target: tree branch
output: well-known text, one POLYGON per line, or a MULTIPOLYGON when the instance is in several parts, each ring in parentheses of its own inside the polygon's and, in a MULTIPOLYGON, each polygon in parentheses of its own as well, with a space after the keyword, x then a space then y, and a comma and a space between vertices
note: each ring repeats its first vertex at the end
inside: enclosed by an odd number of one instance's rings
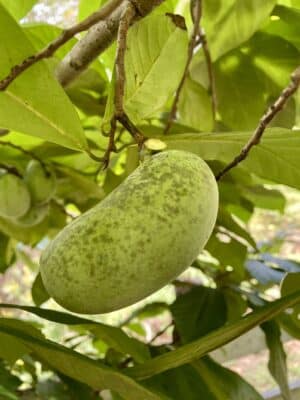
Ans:
POLYGON ((204 54, 206 61, 207 68, 209 81, 210 94, 211 94, 213 120, 216 121, 217 101, 216 86, 214 73, 213 68, 212 60, 207 41, 206 36, 201 26, 199 28, 199 44, 202 44, 202 46, 204 54))
MULTIPOLYGON (((95 59, 106 49, 110 46, 115 39, 117 34, 120 19, 128 3, 127 1, 122 1, 118 7, 104 20, 99 22, 90 29, 84 38, 80 40, 66 56, 59 65, 56 71, 57 78, 63 86, 66 86, 79 76, 88 66, 95 59)), ((137 11, 135 18, 132 22, 136 21, 140 18, 145 16, 152 11, 153 8, 161 4, 164 0, 131 0, 137 11)))
POLYGON ((98 11, 92 14, 81 22, 72 26, 72 27, 65 30, 56 39, 51 42, 42 50, 34 55, 30 56, 24 60, 19 64, 14 66, 6 77, 0 81, 0 91, 4 90, 22 73, 30 67, 39 61, 43 59, 49 58, 62 46, 71 39, 77 34, 88 29, 100 21, 108 17, 122 2, 122 0, 112 0, 105 5, 98 11))
POLYGON ((176 91, 175 95, 166 126, 164 131, 164 135, 168 133, 176 117, 177 110, 179 98, 184 85, 186 79, 188 75, 189 68, 192 60, 195 48, 197 44, 197 39, 199 32, 199 26, 201 18, 202 13, 201 0, 191 0, 191 13, 194 25, 188 48, 188 55, 187 60, 182 78, 176 91))
POLYGON ((243 161, 247 157, 253 146, 258 145, 262 137, 267 126, 282 109, 288 100, 297 90, 300 85, 300 65, 293 73, 291 76, 291 80, 289 84, 282 92, 276 101, 272 104, 264 115, 261 119, 256 129, 246 145, 242 149, 239 155, 234 158, 216 177, 217 181, 221 179, 226 173, 243 161))
POLYGON ((110 157, 111 153, 117 151, 115 144, 115 134, 117 126, 117 121, 119 121, 127 130, 139 145, 140 148, 146 139, 144 137, 130 120, 126 114, 123 105, 126 81, 125 64, 125 56, 127 44, 127 37, 128 31, 132 22, 136 16, 137 12, 139 12, 136 7, 131 1, 127 1, 126 6, 120 20, 118 31, 117 46, 115 65, 115 70, 116 80, 115 84, 114 107, 115 107, 114 114, 111 120, 111 126, 109 134, 109 143, 103 158, 104 169, 109 165, 110 157))
POLYGON ((9 165, 5 165, 7 164, 0 163, 0 170, 2 169, 18 177, 22 177, 22 175, 18 170, 16 167, 9 165))

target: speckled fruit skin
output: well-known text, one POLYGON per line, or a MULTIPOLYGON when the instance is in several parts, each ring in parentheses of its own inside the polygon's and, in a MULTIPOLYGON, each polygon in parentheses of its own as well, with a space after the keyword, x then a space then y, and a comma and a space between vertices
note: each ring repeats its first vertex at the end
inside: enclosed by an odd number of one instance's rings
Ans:
POLYGON ((214 177, 210 169, 204 161, 191 153, 173 150, 160 153, 147 160, 139 167, 116 189, 100 203, 78 218, 59 233, 43 253, 41 259, 41 276, 47 291, 59 304, 73 312, 93 314, 110 312, 132 304, 144 298, 165 285, 187 268, 203 248, 212 232, 216 219, 218 207, 218 188, 214 177))

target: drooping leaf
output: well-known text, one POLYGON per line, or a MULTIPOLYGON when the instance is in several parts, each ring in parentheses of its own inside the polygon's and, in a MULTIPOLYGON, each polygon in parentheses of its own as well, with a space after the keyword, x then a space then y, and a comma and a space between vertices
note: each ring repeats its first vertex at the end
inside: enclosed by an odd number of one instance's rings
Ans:
POLYGON ((193 128, 197 130, 204 131, 211 131, 213 127, 213 123, 212 106, 211 100, 206 90, 198 83, 194 81, 188 77, 185 81, 182 91, 180 95, 178 106, 179 118, 182 123, 193 128))
POLYGON ((145 387, 137 383, 129 377, 109 368, 100 362, 89 358, 83 355, 65 347, 45 339, 33 335, 17 327, 13 326, 2 318, 0 321, 0 332, 15 342, 18 342, 29 351, 35 355, 41 360, 54 369, 78 381, 86 384, 97 390, 101 390, 109 388, 121 394, 125 400, 131 400, 134 398, 141 398, 147 400, 157 400, 164 398, 154 392, 149 390, 145 387))
POLYGON ((227 316, 226 303, 223 295, 220 290, 208 288, 201 286, 194 288, 185 294, 178 296, 175 302, 170 307, 175 323, 176 328, 183 343, 187 343, 198 338, 203 336, 211 331, 220 327, 226 322, 227 316))
POLYGON ((238 281, 242 280, 245 274, 244 263, 246 259, 247 249, 245 245, 237 240, 233 238, 227 237, 227 241, 222 241, 217 235, 212 235, 209 240, 206 246, 206 250, 215 258, 219 261, 219 265, 224 273, 226 271, 226 267, 231 267, 233 272, 226 274, 228 279, 238 280, 238 281))
POLYGON ((300 13, 300 2, 299 4, 299 10, 278 5, 275 8, 272 14, 273 18, 269 22, 264 28, 263 30, 273 35, 279 36, 285 39, 294 45, 300 50, 300 29, 299 25, 300 13))
POLYGON ((50 297, 45 288, 43 284, 42 279, 40 273, 38 273, 36 277, 32 286, 31 293, 33 301, 36 306, 39 306, 48 300, 49 300, 50 297))
POLYGON ((170 369, 175 368, 199 359, 213 350, 229 342, 238 337, 260 324, 273 318, 282 312, 287 308, 294 306, 300 302, 300 289, 291 295, 284 297, 257 310, 237 321, 230 323, 223 327, 193 342, 187 344, 175 350, 152 359, 139 366, 134 367, 127 371, 129 375, 138 379, 145 379, 170 369))
MULTIPOLYGON (((267 129, 260 144, 254 147, 245 160, 239 166, 250 172, 277 183, 288 185, 300 189, 300 170, 299 166, 300 152, 300 134, 296 131, 280 128, 267 129)), ((248 141, 253 132, 235 132, 233 133, 203 134, 190 134, 172 135, 164 137, 169 149, 178 149, 192 152, 207 160, 218 160, 227 163, 233 160, 240 152, 242 148, 248 141)))
MULTIPOLYGON (((5 360, 12 365, 20 358, 24 355, 29 353, 30 351, 25 345, 16 338, 0 330, 0 358, 5 360)), ((40 331, 33 326, 31 324, 21 320, 1 317, 0 320, 0 326, 2 323, 12 329, 20 329, 22 332, 30 334, 33 337, 43 337, 40 331)))
POLYGON ((122 353, 132 355, 138 362, 142 362, 150 358, 147 347, 142 343, 135 339, 128 336, 119 328, 95 322, 88 319, 78 317, 74 315, 47 309, 34 307, 8 304, 0 304, 0 308, 5 308, 20 309, 28 312, 50 321, 73 326, 77 325, 93 333, 96 337, 100 338, 110 346, 122 353))
MULTIPOLYGON (((299 272, 297 273, 290 273, 286 275, 281 284, 281 294, 282 296, 286 296, 296 292, 300 289, 300 274, 299 272)), ((288 315, 291 320, 292 323, 297 330, 300 330, 300 304, 299 304, 294 307, 294 308, 289 311, 291 311, 288 315)))
POLYGON ((148 380, 155 387, 156 385, 174 400, 197 400, 201 399, 210 400, 226 400, 224 399, 237 400, 245 399, 250 400, 263 400, 257 391, 237 374, 223 367, 207 357, 203 358, 188 365, 177 368, 163 373, 148 380))
MULTIPOLYGON (((163 15, 151 15, 134 25, 129 31, 127 43, 127 50, 125 60, 126 84, 125 91, 124 108, 129 117, 136 123, 142 119, 154 117, 162 109, 168 99, 175 91, 179 83, 183 73, 187 57, 188 36, 181 17, 175 18, 163 15), (174 49, 176 45, 176 64, 174 61, 174 49)), ((114 83, 113 78, 110 93, 108 101, 104 124, 109 122, 113 113, 114 83)))
POLYGON ((261 325, 261 327, 265 334, 266 340, 267 345, 269 350, 269 361, 268 366, 271 373, 274 378, 280 386, 282 395, 284 400, 291 400, 291 393, 289 387, 288 378, 287 373, 288 375, 286 360, 286 355, 281 338, 281 332, 279 327, 276 321, 268 321, 261 325))
MULTIPOLYGON (((0 93, 0 127, 19 131, 31 135, 77 150, 87 150, 87 143, 79 119, 74 108, 44 62, 39 62, 20 75, 5 91, 0 93)), ((17 24, 0 4, 0 51, 1 55, 0 64, 0 73, 1 79, 5 77, 13 66, 35 53, 34 48, 17 24)))
POLYGON ((242 188, 242 194, 255 205, 255 207, 264 209, 277 210, 283 212, 285 207, 286 201, 285 197, 280 191, 273 189, 268 189, 260 185, 261 186, 256 186, 246 187, 242 188))
POLYGON ((20 20, 22 18, 30 11, 37 1, 38 0, 0 0, 0 2, 9 12, 16 20, 20 20))
POLYGON ((203 23, 207 36, 213 60, 215 60, 230 50, 237 47, 251 37, 255 33, 269 16, 276 3, 276 0, 269 0, 262 2, 258 0, 213 0, 211 1, 204 1, 203 17, 203 23))

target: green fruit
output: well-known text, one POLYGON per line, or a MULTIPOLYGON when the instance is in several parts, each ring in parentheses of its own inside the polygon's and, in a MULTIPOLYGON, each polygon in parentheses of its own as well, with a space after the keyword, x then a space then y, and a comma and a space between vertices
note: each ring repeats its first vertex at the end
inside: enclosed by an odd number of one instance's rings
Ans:
POLYGON ((11 218, 23 216, 28 210, 30 206, 30 194, 25 184, 22 179, 12 174, 7 173, 0 176, 0 216, 7 218, 11 218))
POLYGON ((55 192, 56 188, 56 178, 54 172, 50 171, 46 172, 42 165, 36 160, 31 160, 28 165, 25 174, 24 179, 29 189, 34 204, 40 204, 48 202, 53 196, 55 192))
POLYGON ((48 204, 35 205, 23 216, 19 218, 16 218, 12 221, 16 224, 23 227, 29 227, 37 225, 44 220, 44 219, 47 215, 49 211, 49 204, 47 203, 48 204))
POLYGON ((41 259, 41 274, 46 290, 59 304, 73 312, 84 313, 100 313, 111 312, 139 301, 170 282, 189 266, 203 248, 212 232, 216 219, 218 207, 218 190, 214 176, 205 162, 194 154, 181 151, 167 151, 156 155, 146 161, 139 167, 117 188, 100 203, 78 218, 62 230, 43 253, 41 259))

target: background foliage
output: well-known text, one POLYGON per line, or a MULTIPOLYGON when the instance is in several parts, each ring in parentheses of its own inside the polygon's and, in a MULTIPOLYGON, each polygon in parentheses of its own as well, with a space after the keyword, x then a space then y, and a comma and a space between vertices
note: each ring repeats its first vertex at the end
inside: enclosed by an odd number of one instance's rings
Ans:
MULTIPOLYGON (((56 176, 56 191, 41 208, 33 202, 30 211, 35 216, 24 221, 0 217, 0 273, 4 273, 18 260, 27 263, 37 276, 32 287, 32 306, 15 306, 1 305, 0 334, 0 398, 115 399, 262 399, 261 395, 238 375, 216 363, 206 354, 257 325, 261 325, 270 351, 270 371, 280 386, 285 400, 290 398, 284 351, 281 342, 281 330, 300 339, 300 305, 293 307, 300 298, 300 264, 295 260, 279 257, 274 243, 256 242, 250 233, 249 224, 256 208, 285 212, 285 198, 278 184, 300 189, 300 91, 294 96, 271 124, 262 141, 239 166, 226 175, 219 183, 221 203, 216 227, 204 251, 193 264, 188 273, 172 283, 175 301, 147 302, 125 311, 123 321, 107 324, 61 312, 49 299, 38 273, 38 257, 41 250, 68 222, 100 201, 126 178, 138 166, 138 151, 129 134, 119 127, 116 144, 120 151, 112 156, 109 168, 104 172, 88 153, 102 156, 109 140, 102 134, 113 112, 113 70, 115 51, 114 45, 98 57, 83 74, 64 90, 54 77, 55 68, 80 38, 80 34, 58 50, 52 58, 34 65, 0 94, 0 160, 3 174, 11 167, 24 177, 32 159, 40 161, 56 176), (68 327, 57 343, 45 337, 44 323, 49 326, 48 322, 68 327), (159 324, 156 336, 150 340, 142 321, 155 317, 159 324), (162 330, 169 333, 167 343, 157 341, 162 330), (240 319, 249 309, 254 311, 251 317, 240 319), (270 301, 282 296, 278 303, 270 301)), ((130 29, 126 57, 126 78, 125 111, 147 137, 162 140, 169 149, 189 150, 205 159, 216 174, 237 154, 250 137, 260 118, 288 83, 292 72, 300 63, 300 3, 296 0, 204 0, 202 23, 211 56, 217 102, 216 119, 213 112, 211 86, 202 45, 197 46, 179 101, 177 119, 167 135, 163 134, 175 91, 179 84, 187 59, 187 51, 192 25, 187 1, 167 0, 149 16, 141 20, 130 29), (182 14, 189 30, 177 27, 166 13, 182 14)), ((61 27, 52 24, 32 23, 28 14, 37 1, 0 1, 0 75, 3 79, 13 66, 44 47, 61 32, 61 27)), ((106 1, 81 0, 78 5, 78 19, 83 19, 106 1)))

